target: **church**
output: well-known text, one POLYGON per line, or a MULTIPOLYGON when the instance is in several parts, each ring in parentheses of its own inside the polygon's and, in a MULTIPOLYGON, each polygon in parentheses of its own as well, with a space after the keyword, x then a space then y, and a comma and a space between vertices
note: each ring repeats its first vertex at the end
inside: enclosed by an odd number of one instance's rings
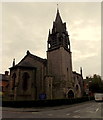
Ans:
POLYGON ((13 61, 13 66, 9 68, 10 70, 9 93, 9 96, 11 100, 34 100, 53 99, 64 99, 82 97, 83 95, 83 83, 82 68, 80 68, 80 73, 78 73, 74 71, 72 71, 72 55, 70 41, 68 33, 66 27, 66 23, 62 21, 59 10, 57 7, 57 11, 55 20, 53 24, 52 30, 49 30, 48 38, 47 43, 47 60, 32 54, 28 49, 26 53, 26 54, 21 61, 17 64, 15 64, 15 58, 13 61))

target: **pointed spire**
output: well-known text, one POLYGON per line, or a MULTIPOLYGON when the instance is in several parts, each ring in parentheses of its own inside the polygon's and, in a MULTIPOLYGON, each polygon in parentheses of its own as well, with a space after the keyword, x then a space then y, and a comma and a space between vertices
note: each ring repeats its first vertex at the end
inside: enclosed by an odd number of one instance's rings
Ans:
POLYGON ((57 12, 59 12, 59 8, 57 3, 57 12))
POLYGON ((58 4, 57 5, 57 12, 55 22, 57 22, 58 24, 58 22, 62 23, 62 19, 61 19, 59 11, 58 4))
POLYGON ((15 57, 13 60, 13 68, 15 65, 15 57))
POLYGON ((80 67, 80 73, 82 77, 82 67, 80 67))

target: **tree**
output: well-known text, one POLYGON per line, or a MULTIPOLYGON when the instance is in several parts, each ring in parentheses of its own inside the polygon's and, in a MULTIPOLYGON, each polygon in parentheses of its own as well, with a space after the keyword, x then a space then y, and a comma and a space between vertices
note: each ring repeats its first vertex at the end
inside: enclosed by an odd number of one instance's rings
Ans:
POLYGON ((95 74, 94 73, 93 77, 90 77, 89 80, 89 90, 93 92, 93 93, 98 92, 103 92, 103 81, 102 81, 100 76, 95 74))

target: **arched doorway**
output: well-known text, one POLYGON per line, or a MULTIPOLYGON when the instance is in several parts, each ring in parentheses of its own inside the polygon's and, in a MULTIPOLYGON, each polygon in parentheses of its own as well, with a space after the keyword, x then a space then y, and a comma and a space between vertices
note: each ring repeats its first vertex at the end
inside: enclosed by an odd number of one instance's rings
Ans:
POLYGON ((68 93, 68 98, 74 98, 74 93, 71 89, 68 93))

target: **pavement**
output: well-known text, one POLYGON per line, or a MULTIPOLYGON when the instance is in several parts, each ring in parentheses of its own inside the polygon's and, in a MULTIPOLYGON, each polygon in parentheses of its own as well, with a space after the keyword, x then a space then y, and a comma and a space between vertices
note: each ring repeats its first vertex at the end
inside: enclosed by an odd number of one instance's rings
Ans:
POLYGON ((96 118, 96 119, 97 120, 97 118, 103 118, 103 111, 102 109, 103 103, 101 103, 93 101, 87 101, 89 102, 77 103, 79 104, 66 105, 60 106, 50 107, 34 108, 11 108, 3 107, 2 110, 2 117, 5 118, 96 118))
POLYGON ((55 106, 51 107, 39 107, 25 108, 15 108, 11 107, 13 108, 7 107, 3 107, 2 110, 5 111, 9 111, 22 112, 34 112, 32 111, 37 112, 35 111, 39 112, 42 111, 55 110, 64 109, 74 106, 76 106, 88 103, 91 103, 95 100, 91 101, 88 101, 80 103, 68 105, 55 106))

